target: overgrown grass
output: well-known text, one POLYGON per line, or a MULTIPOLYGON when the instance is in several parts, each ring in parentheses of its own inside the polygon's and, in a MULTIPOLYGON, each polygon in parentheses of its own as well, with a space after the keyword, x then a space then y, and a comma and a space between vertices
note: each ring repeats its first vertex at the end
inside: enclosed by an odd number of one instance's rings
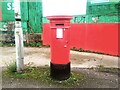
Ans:
POLYGON ((24 41, 24 46, 29 47, 42 47, 42 43, 40 42, 33 42, 28 44, 25 42, 24 41))
POLYGON ((6 77, 18 79, 31 79, 38 80, 38 81, 47 85, 55 85, 59 87, 76 87, 80 85, 78 84, 81 84, 85 79, 85 75, 81 73, 75 72, 71 72, 71 75, 69 79, 62 81, 53 80, 50 76, 50 71, 48 67, 26 67, 24 71, 22 72, 24 73, 20 73, 22 74, 16 72, 12 72, 9 70, 3 71, 3 75, 4 79, 6 77))
POLYGON ((7 70, 12 73, 13 73, 17 71, 16 68, 17 67, 15 62, 13 61, 12 63, 7 65, 7 70))
POLYGON ((1 41, 0 46, 1 47, 14 47, 16 45, 13 43, 2 43, 1 41))
MULTIPOLYGON (((42 43, 38 42, 35 42, 27 44, 28 43, 24 42, 24 46, 27 47, 42 47, 42 43)), ((0 47, 14 47, 15 45, 15 43, 0 43, 0 47)))

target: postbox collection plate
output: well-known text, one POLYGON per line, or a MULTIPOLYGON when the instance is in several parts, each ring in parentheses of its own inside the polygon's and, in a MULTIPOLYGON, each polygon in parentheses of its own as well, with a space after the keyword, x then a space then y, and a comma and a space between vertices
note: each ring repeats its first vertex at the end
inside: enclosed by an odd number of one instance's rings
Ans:
POLYGON ((61 28, 57 28, 56 31, 56 38, 61 39, 59 38, 63 38, 63 29, 61 28))

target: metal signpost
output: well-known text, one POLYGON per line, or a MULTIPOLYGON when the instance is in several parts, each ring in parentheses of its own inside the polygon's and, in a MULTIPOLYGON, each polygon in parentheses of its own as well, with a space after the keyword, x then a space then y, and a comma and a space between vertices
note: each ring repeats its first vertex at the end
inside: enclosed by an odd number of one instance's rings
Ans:
POLYGON ((24 68, 24 55, 23 46, 24 48, 23 43, 23 35, 21 23, 20 7, 20 1, 18 0, 14 0, 15 10, 15 38, 16 52, 16 60, 17 72, 20 72, 18 73, 22 72, 22 71, 24 68))

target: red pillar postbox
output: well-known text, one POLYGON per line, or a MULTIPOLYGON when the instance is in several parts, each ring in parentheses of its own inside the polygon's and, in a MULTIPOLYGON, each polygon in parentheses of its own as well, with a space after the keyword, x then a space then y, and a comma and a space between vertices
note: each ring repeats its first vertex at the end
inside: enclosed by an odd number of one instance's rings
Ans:
POLYGON ((50 20, 50 25, 51 31, 50 29, 51 37, 50 45, 51 49, 51 66, 50 64, 51 73, 50 71, 51 76, 53 79, 62 80, 68 79, 70 76, 70 57, 69 59, 70 53, 70 20, 74 17, 70 16, 48 16, 47 19, 50 20))

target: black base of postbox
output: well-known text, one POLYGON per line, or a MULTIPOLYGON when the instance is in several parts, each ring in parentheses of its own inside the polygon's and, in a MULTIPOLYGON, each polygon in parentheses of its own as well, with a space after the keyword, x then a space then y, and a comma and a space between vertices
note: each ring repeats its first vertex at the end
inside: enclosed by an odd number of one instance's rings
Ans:
POLYGON ((69 78, 70 76, 70 63, 66 64, 55 64, 51 63, 50 66, 50 75, 53 79, 58 80, 65 80, 69 78))

